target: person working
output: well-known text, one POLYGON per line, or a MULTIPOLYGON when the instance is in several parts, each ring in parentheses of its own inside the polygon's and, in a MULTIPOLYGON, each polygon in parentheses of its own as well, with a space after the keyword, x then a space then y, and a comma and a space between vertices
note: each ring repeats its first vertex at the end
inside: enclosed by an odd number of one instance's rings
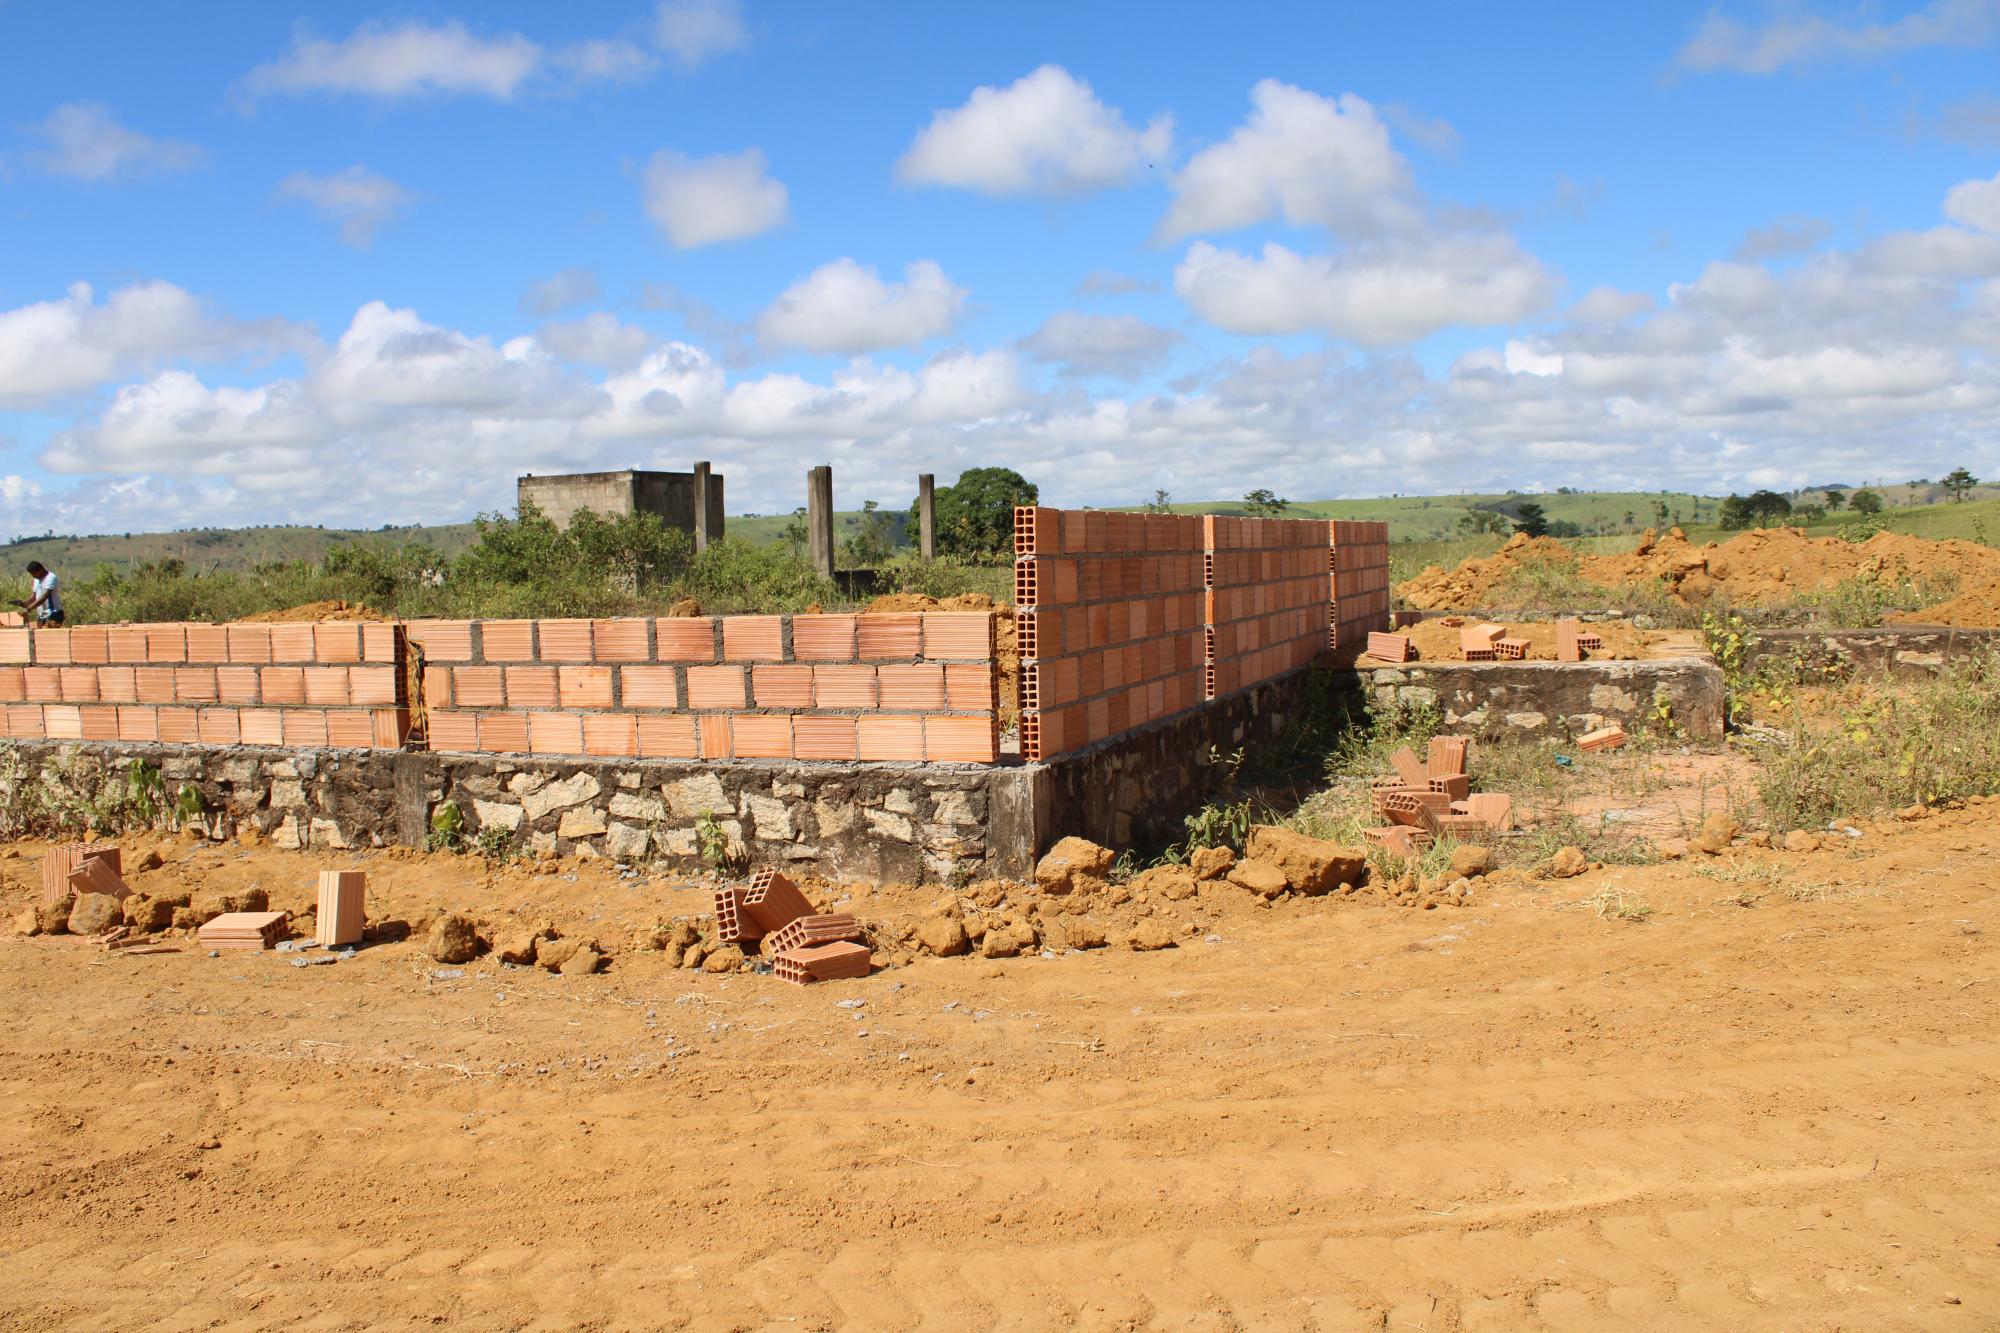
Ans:
POLYGON ((15 602, 25 612, 34 611, 39 627, 58 627, 64 624, 65 616, 58 587, 57 576, 37 560, 27 564, 27 570, 33 580, 31 600, 15 602))

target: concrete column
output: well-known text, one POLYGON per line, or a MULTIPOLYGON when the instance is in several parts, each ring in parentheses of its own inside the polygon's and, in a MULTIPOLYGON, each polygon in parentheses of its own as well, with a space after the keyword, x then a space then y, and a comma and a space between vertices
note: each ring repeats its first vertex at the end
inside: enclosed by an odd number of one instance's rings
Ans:
POLYGON ((833 506, 832 471, 830 465, 820 465, 808 471, 807 524, 811 563, 815 571, 823 577, 832 579, 835 569, 834 515, 833 506))
POLYGON ((706 514, 708 542, 720 542, 725 535, 724 522, 724 508, 725 478, 723 474, 711 473, 709 477, 708 502, 706 514))
POLYGON ((711 466, 709 462, 704 461, 693 464, 693 518, 694 524, 693 543, 695 552, 705 551, 710 540, 711 488, 711 466))
POLYGON ((920 554, 925 560, 934 559, 936 555, 935 532, 934 475, 921 473, 918 479, 919 491, 918 501, 920 554))

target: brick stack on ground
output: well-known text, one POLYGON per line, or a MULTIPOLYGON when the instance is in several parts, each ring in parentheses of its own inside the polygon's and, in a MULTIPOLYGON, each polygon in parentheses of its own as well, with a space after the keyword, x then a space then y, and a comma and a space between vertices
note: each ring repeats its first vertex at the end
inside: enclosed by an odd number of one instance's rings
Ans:
POLYGON ((1466 737, 1433 737, 1424 759, 1402 746, 1390 756, 1393 772, 1372 784, 1371 797, 1374 811, 1388 821, 1385 826, 1364 830, 1366 840, 1388 847, 1407 857, 1416 855, 1438 835, 1447 834, 1462 838, 1486 837, 1512 828, 1512 799, 1502 793, 1475 793, 1470 790, 1469 765, 1470 743, 1466 737))
POLYGON ((763 951, 778 978, 801 986, 815 981, 866 977, 872 968, 872 955, 857 919, 848 914, 820 913, 790 879, 772 868, 759 871, 746 885, 728 885, 714 891, 718 941, 741 946, 763 943, 763 951))

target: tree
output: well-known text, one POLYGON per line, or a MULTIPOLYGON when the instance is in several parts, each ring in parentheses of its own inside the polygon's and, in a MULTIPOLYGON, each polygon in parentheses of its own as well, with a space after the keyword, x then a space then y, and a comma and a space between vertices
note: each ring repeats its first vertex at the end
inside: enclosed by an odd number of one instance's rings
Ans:
POLYGON ((1163 514, 1171 512, 1171 498, 1169 492, 1164 489, 1156 489, 1153 499, 1144 506, 1145 512, 1163 514))
POLYGON ((1828 511, 1838 511, 1843 505, 1846 499, 1844 492, 1839 487, 1829 487, 1821 489, 1824 500, 1824 508, 1828 511))
POLYGON ((1962 466, 1945 476, 1939 484, 1955 502, 1963 501, 1968 493, 1978 484, 1978 479, 1962 466))
POLYGON ((842 556, 848 568, 872 569, 887 559, 890 545, 888 517, 880 512, 878 501, 868 500, 863 503, 863 510, 855 531, 842 543, 842 556))
POLYGON ((1653 515, 1656 523, 1663 526, 1668 522, 1669 514, 1669 506, 1665 500, 1655 501, 1652 507, 1653 515))
POLYGON ((1719 525, 1726 530, 1739 530, 1749 527, 1753 521, 1753 516, 1744 497, 1733 493, 1722 501, 1719 512, 1719 525))
MULTIPOLYGON (((1037 487, 1010 468, 984 467, 964 470, 953 485, 936 489, 934 496, 937 547, 940 553, 971 559, 990 559, 1011 553, 1013 538, 1013 511, 1016 506, 1036 504, 1040 495, 1037 487)), ((910 526, 913 531, 918 523, 917 506, 913 499, 910 510, 910 526)))
POLYGON ((1868 517, 1880 512, 1883 507, 1882 498, 1875 490, 1863 488, 1854 492, 1848 497, 1848 505, 1855 512, 1868 517))
POLYGON ((1631 510, 1626 510, 1624 517, 1624 526, 1629 531, 1635 526, 1636 514, 1631 510))
POLYGON ((1515 531, 1531 537, 1541 537, 1548 534, 1548 524, 1543 507, 1531 500, 1517 504, 1515 519, 1515 531))
POLYGON ((1809 524, 1823 520, 1827 515, 1827 510, 1825 506, 1818 504, 1800 504, 1793 509, 1793 516, 1803 524, 1809 524))
POLYGON ((1792 510, 1791 502, 1785 496, 1767 489, 1755 491, 1743 501, 1744 509, 1750 519, 1760 525, 1766 525, 1790 515, 1792 510))
POLYGON ((1258 488, 1247 493, 1242 501, 1251 514, 1262 516, 1277 516, 1289 507, 1290 502, 1266 488, 1258 488))
POLYGON ((1506 516, 1496 511, 1482 509, 1472 511, 1462 516, 1458 522, 1459 530, 1468 535, 1505 533, 1509 526, 1506 516))

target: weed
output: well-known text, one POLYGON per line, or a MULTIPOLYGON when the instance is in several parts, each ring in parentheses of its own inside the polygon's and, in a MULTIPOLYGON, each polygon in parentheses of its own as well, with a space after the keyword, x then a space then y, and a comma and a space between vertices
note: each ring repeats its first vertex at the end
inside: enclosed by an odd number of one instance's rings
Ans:
POLYGON ((430 817, 426 843, 427 850, 459 852, 464 848, 464 820, 462 810, 454 800, 444 800, 434 809, 430 817))
POLYGON ((1755 638, 1744 619, 1739 615, 1704 612, 1700 626, 1707 650, 1723 674, 1724 686, 1725 718, 1733 723, 1747 718, 1750 706, 1745 696, 1749 682, 1748 665, 1755 638))
POLYGON ((1925 576, 1886 581, 1856 575, 1829 586, 1799 595, 1798 604, 1812 609, 1815 620, 1840 628, 1868 628, 1882 625, 1887 613, 1914 610, 1948 600, 1958 593, 1959 581, 1956 574, 1948 570, 1925 576))
POLYGON ((490 860, 506 862, 512 859, 514 854, 513 839, 513 830, 497 824, 484 825, 475 836, 474 847, 478 854, 490 860))
POLYGON ((697 821, 695 829, 698 856, 715 873, 726 873, 740 863, 742 855, 713 813, 705 810, 697 821))
POLYGON ((1612 919, 1636 924, 1650 921, 1655 915, 1655 909, 1640 895, 1623 889, 1607 888, 1594 896, 1563 905, 1570 907, 1589 907, 1599 919, 1612 919))

